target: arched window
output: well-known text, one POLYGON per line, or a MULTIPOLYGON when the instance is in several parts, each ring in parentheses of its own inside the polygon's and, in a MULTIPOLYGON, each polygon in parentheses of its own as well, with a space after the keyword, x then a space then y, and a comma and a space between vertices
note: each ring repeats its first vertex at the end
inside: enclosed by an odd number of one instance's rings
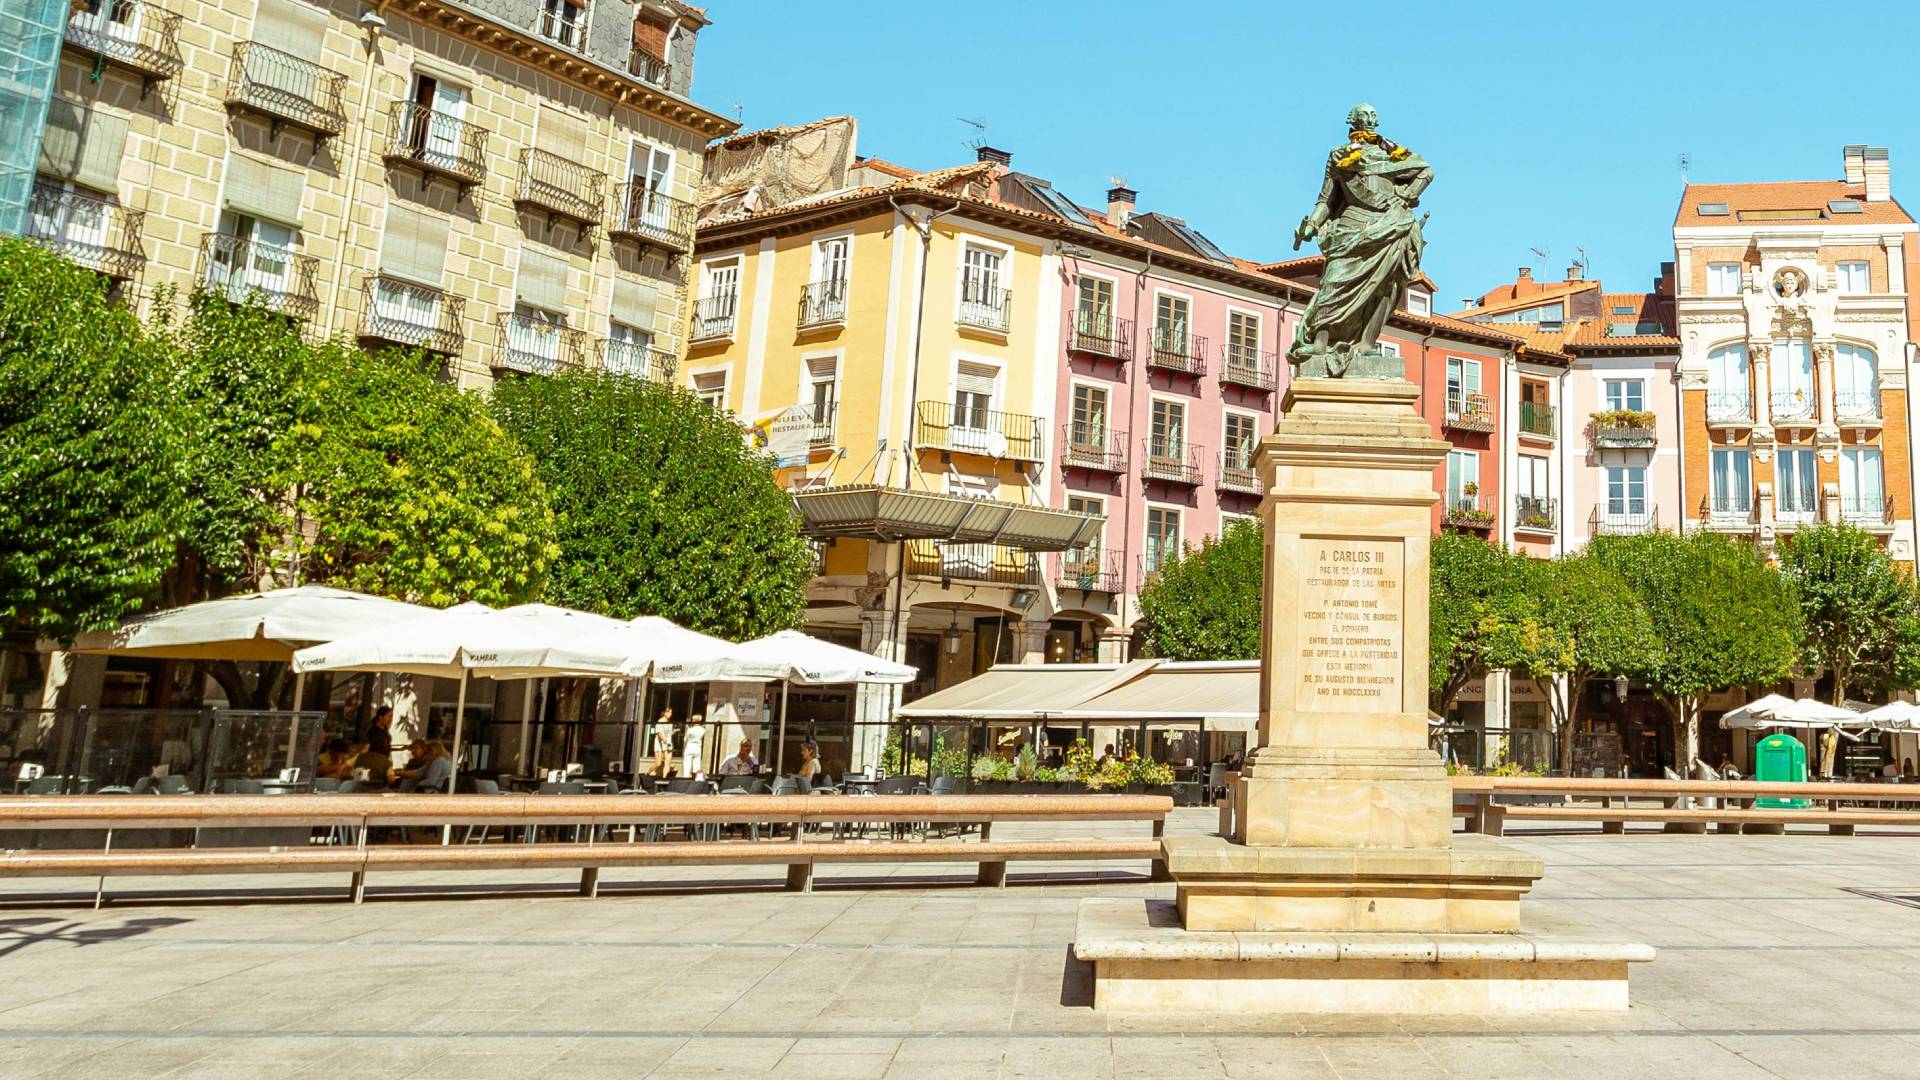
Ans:
POLYGON ((1714 420, 1734 420, 1751 419, 1752 405, 1747 348, 1744 344, 1729 344, 1711 350, 1708 355, 1708 416, 1714 420))
POLYGON ((1853 419, 1879 416, 1877 367, 1877 358, 1874 350, 1866 346, 1842 342, 1836 346, 1834 369, 1836 412, 1840 418, 1853 419))

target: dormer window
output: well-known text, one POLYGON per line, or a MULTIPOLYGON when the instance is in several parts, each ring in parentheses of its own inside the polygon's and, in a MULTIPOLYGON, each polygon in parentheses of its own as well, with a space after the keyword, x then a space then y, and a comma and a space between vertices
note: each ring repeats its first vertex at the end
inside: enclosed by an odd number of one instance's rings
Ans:
POLYGON ((1407 292, 1406 307, 1409 313, 1421 316, 1428 316, 1432 315, 1431 294, 1423 290, 1410 288, 1407 292))

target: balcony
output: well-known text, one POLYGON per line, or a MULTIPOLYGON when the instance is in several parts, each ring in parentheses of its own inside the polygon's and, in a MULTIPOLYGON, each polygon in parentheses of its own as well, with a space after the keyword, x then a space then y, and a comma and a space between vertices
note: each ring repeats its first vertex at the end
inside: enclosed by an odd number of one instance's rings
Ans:
POLYGON ((180 15, 140 0, 80 0, 70 15, 64 32, 67 47, 139 75, 143 82, 143 98, 153 83, 176 77, 184 66, 179 44, 180 15))
POLYGON ((1709 390, 1706 402, 1707 425, 1714 427, 1729 427, 1738 428, 1751 427, 1753 423, 1753 396, 1749 390, 1709 390))
POLYGON ((1220 378, 1222 383, 1260 391, 1274 391, 1277 387, 1278 354, 1239 347, 1230 344, 1223 347, 1220 378))
POLYGON ((1485 494, 1476 492, 1471 494, 1462 492, 1445 496, 1443 501, 1442 526, 1480 531, 1492 530, 1496 521, 1492 499, 1485 494))
POLYGON ((1878 429, 1882 424, 1882 415, 1880 399, 1877 389, 1869 390, 1836 391, 1834 397, 1835 418, 1839 427, 1878 429))
POLYGON ((1630 410, 1616 410, 1591 413, 1589 431, 1592 444, 1595 448, 1616 449, 1652 449, 1657 443, 1654 413, 1630 410))
POLYGON ((1253 495, 1263 494, 1257 471, 1253 463, 1253 447, 1249 445, 1240 451, 1230 450, 1223 452, 1216 486, 1221 490, 1253 495))
POLYGON ((1123 576, 1124 556, 1119 550, 1077 549, 1062 553, 1054 585, 1057 590, 1076 590, 1086 593, 1098 592, 1113 594, 1123 591, 1123 576))
POLYGON ((537 30, 540 37, 564 48, 577 51, 584 47, 587 30, 583 22, 585 4, 576 5, 563 0, 560 4, 550 4, 539 15, 537 30))
POLYGON ((809 444, 813 447, 830 447, 834 445, 837 437, 837 402, 816 402, 811 407, 811 423, 809 435, 809 444))
POLYGON ((1126 432, 1108 429, 1086 423, 1069 422, 1063 426, 1063 444, 1061 460, 1064 467, 1117 474, 1127 469, 1126 432))
POLYGON ((600 339, 599 355, 602 369, 612 373, 663 382, 672 379, 676 366, 674 353, 640 341, 608 337, 600 339))
POLYGON ((230 108, 254 113, 268 119, 274 135, 286 124, 308 131, 319 145, 343 133, 346 123, 341 96, 347 77, 294 56, 251 41, 234 45, 224 103, 230 108))
POLYGON ((318 314, 319 301, 315 282, 318 259, 285 248, 218 233, 204 235, 201 247, 201 284, 237 304, 256 300, 269 309, 302 321, 318 314))
POLYGON ((1073 352, 1125 361, 1131 357, 1132 321, 1095 309, 1076 309, 1068 348, 1073 352))
POLYGON ((959 410, 951 403, 923 401, 916 408, 915 448, 972 454, 1022 462, 1039 462, 1045 457, 1045 439, 1040 419, 1032 416, 972 408, 959 410))
POLYGON ((1839 516, 1841 521, 1867 531, 1880 532, 1891 532, 1895 521, 1895 504, 1891 496, 1877 495, 1843 495, 1839 497, 1839 516))
POLYGON ((671 66, 667 61, 636 47, 632 49, 627 67, 628 73, 643 82, 658 89, 670 90, 671 66))
POLYGON ((1200 377, 1206 374, 1207 339, 1188 333, 1184 328, 1172 326, 1155 326, 1152 338, 1152 348, 1148 357, 1148 367, 1200 377))
POLYGON ((1557 499, 1524 495, 1516 497, 1515 514, 1515 529, 1536 532, 1554 532, 1557 527, 1557 499))
POLYGON ((1203 472, 1200 448, 1177 440, 1151 436, 1143 440, 1143 476, 1147 479, 1189 485, 1199 485, 1202 481, 1203 472))
POLYGON ((498 319, 498 349, 492 365, 494 370, 527 374, 551 375, 563 369, 586 367, 588 360, 589 337, 584 332, 529 314, 518 312, 503 312, 498 319))
POLYGON ((36 183, 31 197, 25 235, 74 263, 118 280, 132 279, 146 264, 141 238, 145 212, 125 208, 114 201, 77 190, 65 190, 54 184, 36 183))
POLYGON ((1773 391, 1770 399, 1772 420, 1776 426, 1812 426, 1816 411, 1816 398, 1810 387, 1773 391))
POLYGON ((692 203, 672 198, 657 190, 650 190, 644 181, 630 181, 617 186, 612 222, 609 227, 610 237, 655 247, 672 255, 683 254, 691 248, 694 230, 695 209, 692 203))
POLYGON ((397 101, 391 105, 389 138, 382 157, 390 167, 406 166, 418 169, 423 177, 439 176, 454 182, 463 198, 470 188, 483 182, 486 174, 485 151, 490 131, 417 102, 397 101))
POLYGON ((547 151, 529 148, 522 150, 520 157, 521 172, 514 201, 518 207, 546 212, 550 223, 557 217, 573 221, 583 230, 589 230, 600 223, 608 179, 606 175, 547 151))
POLYGON ((912 576, 943 581, 967 581, 1019 587, 1037 587, 1041 584, 1039 560, 1032 552, 990 544, 918 540, 908 545, 907 571, 912 576))
POLYGON ((1707 529, 1740 532, 1750 532, 1758 524, 1754 501, 1750 492, 1741 497, 1737 495, 1719 496, 1709 495, 1701 500, 1700 517, 1707 529))
POLYGON ((1522 434, 1550 440, 1556 438, 1556 409, 1552 406, 1541 402, 1524 401, 1520 402, 1520 430, 1522 434))
POLYGON ((448 295, 444 291, 379 273, 366 281, 365 304, 357 335, 363 340, 418 348, 445 356, 459 356, 464 346, 463 315, 464 297, 448 295))
POLYGON ((696 343, 732 340, 737 322, 738 294, 734 290, 698 299, 695 304, 691 340, 696 343))
POLYGON ((1447 396, 1444 426, 1451 429, 1471 432, 1490 433, 1496 430, 1496 419, 1488 397, 1484 394, 1459 394, 1450 392, 1447 396))
POLYGON ((1596 508, 1590 520, 1591 533, 1596 536, 1622 536, 1641 535, 1655 531, 1658 527, 1657 508, 1649 508, 1641 503, 1637 505, 1627 504, 1621 509, 1613 510, 1602 507, 1596 508))
POLYGON ((1811 525, 1819 521, 1819 509, 1814 492, 1808 491, 1803 494, 1792 492, 1777 493, 1774 508, 1774 518, 1777 526, 1782 529, 1790 529, 1803 525, 1811 525))
POLYGON ((807 284, 802 290, 797 317, 797 329, 810 330, 842 326, 846 324, 848 291, 847 282, 841 278, 807 284))
POLYGON ((966 278, 963 283, 956 321, 961 326, 1003 334, 1010 330, 1011 292, 973 278, 966 278))

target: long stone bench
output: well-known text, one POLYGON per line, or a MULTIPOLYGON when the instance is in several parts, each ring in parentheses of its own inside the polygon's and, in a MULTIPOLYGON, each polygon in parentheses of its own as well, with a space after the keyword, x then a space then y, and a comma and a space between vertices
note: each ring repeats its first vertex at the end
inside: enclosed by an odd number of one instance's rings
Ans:
POLYGON ((1791 824, 1824 825, 1832 835, 1853 835, 1859 825, 1897 825, 1920 826, 1920 811, 1855 810, 1844 811, 1728 808, 1549 806, 1507 806, 1496 803, 1488 808, 1484 833, 1501 837, 1507 820, 1601 822, 1605 832, 1623 833, 1628 822, 1684 823, 1705 825, 1740 826, 1758 825, 1783 827, 1791 824))
POLYGON ((1508 821, 1599 822, 1604 833, 1623 834, 1628 822, 1657 822, 1670 832, 1781 832, 1790 824, 1826 826, 1833 835, 1853 835, 1858 826, 1920 826, 1920 810, 1876 807, 1920 802, 1920 786, 1852 783, 1786 783, 1743 781, 1692 781, 1516 777, 1455 777, 1455 810, 1466 814, 1470 831, 1503 836, 1508 821), (1815 805, 1807 808, 1758 807, 1756 799, 1802 799, 1815 805))

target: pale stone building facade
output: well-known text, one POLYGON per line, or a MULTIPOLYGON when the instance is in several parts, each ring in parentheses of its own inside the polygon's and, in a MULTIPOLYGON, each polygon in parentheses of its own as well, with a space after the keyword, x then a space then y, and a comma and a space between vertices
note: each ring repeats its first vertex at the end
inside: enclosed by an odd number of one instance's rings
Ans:
POLYGON ((27 233, 110 276, 143 308, 202 284, 237 295, 256 294, 315 333, 426 347, 443 358, 445 375, 462 386, 485 387, 499 374, 598 364, 665 375, 684 347, 679 325, 692 235, 691 197, 704 144, 735 126, 688 99, 695 38, 706 22, 697 8, 666 0, 80 0, 68 24, 59 92, 50 111, 27 233))

